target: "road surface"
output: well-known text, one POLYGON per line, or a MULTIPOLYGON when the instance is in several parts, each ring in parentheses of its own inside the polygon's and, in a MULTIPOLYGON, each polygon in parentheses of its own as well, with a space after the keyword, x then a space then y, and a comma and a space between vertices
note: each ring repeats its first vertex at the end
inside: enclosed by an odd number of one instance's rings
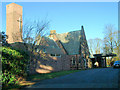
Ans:
POLYGON ((43 80, 34 85, 26 87, 29 88, 118 88, 118 73, 120 70, 120 69, 106 68, 98 68, 96 69, 85 70, 78 72, 77 72, 67 75, 59 77, 53 79, 43 80))

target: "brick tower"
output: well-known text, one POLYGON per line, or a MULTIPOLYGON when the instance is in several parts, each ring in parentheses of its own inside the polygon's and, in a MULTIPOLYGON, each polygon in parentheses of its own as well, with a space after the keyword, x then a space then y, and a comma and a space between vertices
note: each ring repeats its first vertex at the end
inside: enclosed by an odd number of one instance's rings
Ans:
POLYGON ((8 43, 21 42, 22 42, 22 6, 19 5, 14 3, 13 3, 6 5, 6 33, 8 36, 8 40, 7 38, 8 43))

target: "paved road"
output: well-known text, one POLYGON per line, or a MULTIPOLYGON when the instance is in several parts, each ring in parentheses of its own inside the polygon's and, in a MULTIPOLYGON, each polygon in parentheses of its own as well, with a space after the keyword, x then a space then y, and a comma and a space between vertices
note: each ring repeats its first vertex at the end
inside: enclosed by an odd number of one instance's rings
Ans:
POLYGON ((86 70, 78 72, 73 73, 68 75, 63 76, 52 79, 45 80, 41 81, 38 83, 32 86, 26 88, 118 88, 118 73, 120 69, 106 68, 102 68, 100 69, 96 69, 86 70))

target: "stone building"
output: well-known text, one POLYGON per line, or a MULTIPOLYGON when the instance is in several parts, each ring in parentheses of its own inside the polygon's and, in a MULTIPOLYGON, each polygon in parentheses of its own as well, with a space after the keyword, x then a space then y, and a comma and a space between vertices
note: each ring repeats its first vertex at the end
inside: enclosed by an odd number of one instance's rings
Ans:
MULTIPOLYGON (((31 74, 40 73, 47 73, 57 71, 77 69, 81 69, 90 68, 90 64, 89 55, 90 55, 88 46, 86 38, 85 33, 83 26, 81 26, 81 30, 78 30, 65 33, 59 34, 56 33, 56 30, 52 30, 50 31, 50 35, 47 37, 42 37, 41 41, 38 41, 36 47, 34 55, 32 57, 32 61, 30 64, 29 69, 30 67, 30 72, 31 74)), ((23 42, 22 37, 22 6, 18 5, 14 3, 12 3, 6 6, 6 33, 8 36, 7 42, 8 41, 13 47, 22 48, 24 51, 25 49, 24 44, 20 42, 23 42), (15 43, 18 42, 20 43, 15 43)), ((29 46, 31 46, 30 44, 29 46)))

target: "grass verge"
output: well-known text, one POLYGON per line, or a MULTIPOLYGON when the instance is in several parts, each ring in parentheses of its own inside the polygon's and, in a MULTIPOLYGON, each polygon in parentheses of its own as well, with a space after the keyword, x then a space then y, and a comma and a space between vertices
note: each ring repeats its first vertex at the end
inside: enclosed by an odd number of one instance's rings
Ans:
POLYGON ((62 71, 49 73, 43 74, 38 74, 32 75, 27 78, 29 80, 35 81, 47 79, 51 79, 57 77, 65 75, 76 72, 81 71, 79 70, 71 70, 67 71, 62 71))
POLYGON ((35 84, 41 80, 50 79, 57 77, 63 76, 68 74, 81 71, 82 70, 71 70, 67 71, 62 71, 49 73, 39 74, 31 75, 26 78, 26 79, 19 81, 19 84, 13 89, 17 89, 16 88, 19 89, 23 88, 27 86, 29 86, 35 84), (17 88, 17 87, 18 87, 19 88, 17 88))

